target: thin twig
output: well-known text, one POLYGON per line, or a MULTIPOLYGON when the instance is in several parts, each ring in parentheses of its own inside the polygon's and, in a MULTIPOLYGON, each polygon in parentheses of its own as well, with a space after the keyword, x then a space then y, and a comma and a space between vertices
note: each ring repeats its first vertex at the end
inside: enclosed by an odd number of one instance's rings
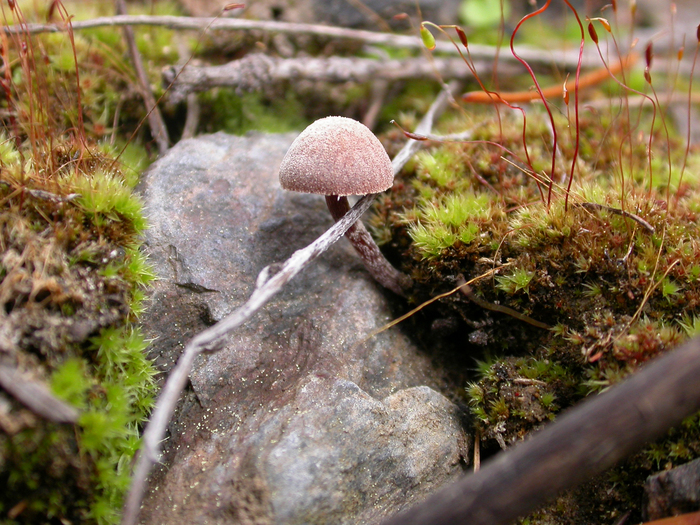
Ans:
POLYGON ((689 513, 661 519, 643 523, 642 525, 700 525, 700 512, 692 512, 694 513, 689 513))
POLYGON ((602 210, 634 220, 650 233, 655 234, 655 228, 645 220, 639 216, 630 212, 620 209, 595 203, 587 202, 583 202, 578 205, 589 210, 602 210))
POLYGON ((454 288, 448 291, 435 296, 422 303, 408 312, 371 332, 362 339, 355 343, 354 348, 361 346, 372 338, 411 317, 423 309, 435 302, 452 295, 458 292, 463 286, 472 284, 482 279, 493 275, 498 272, 503 268, 508 266, 512 263, 505 263, 473 278, 470 281, 459 284, 454 288))
POLYGON ((477 296, 467 284, 463 276, 458 276, 456 284, 460 287, 460 292, 471 301, 481 308, 505 314, 536 327, 547 330, 551 328, 550 326, 545 323, 536 320, 511 308, 499 304, 491 303, 477 296))
MULTIPOLYGON (((158 146, 159 156, 165 155, 169 148, 169 139, 167 129, 150 87, 141 56, 136 45, 133 29, 131 26, 123 26, 123 33, 126 41, 129 53, 136 75, 140 91, 146 107, 149 125, 153 136, 158 146)), ((126 15, 126 5, 125 0, 116 0, 116 8, 118 15, 126 15)))
POLYGON ((54 396, 46 385, 36 380, 27 377, 14 367, 2 364, 0 368, 0 386, 34 413, 49 421, 60 423, 77 423, 79 414, 77 409, 54 396))
MULTIPOLYGON (((416 36, 360 30, 316 24, 308 24, 228 18, 212 18, 169 16, 129 15, 119 15, 111 17, 100 17, 89 20, 72 22, 72 29, 75 31, 100 27, 136 25, 160 26, 178 30, 201 30, 210 25, 212 30, 242 31, 260 31, 299 35, 309 35, 337 39, 352 40, 368 44, 390 46, 396 48, 423 50, 424 46, 421 40, 416 36)), ((578 61, 578 53, 530 48, 523 48, 518 51, 519 55, 530 63, 550 66, 554 64, 571 69, 576 68, 578 61)), ((65 31, 66 27, 61 24, 26 24, 22 26, 6 26, 2 28, 7 34, 57 32, 65 31)), ((498 50, 492 46, 469 44, 470 55, 476 59, 494 60, 498 50)), ((458 50, 448 41, 438 41, 435 52, 458 56, 458 50)), ((589 54, 584 57, 583 67, 599 67, 600 63, 597 55, 589 54)), ((514 57, 507 55, 501 55, 499 61, 514 62, 514 57)))
MULTIPOLYGON (((76 193, 72 193, 65 195, 61 195, 50 192, 44 190, 34 189, 23 187, 20 191, 27 193, 33 197, 41 200, 61 203, 64 202, 69 202, 81 197, 81 194, 76 193)), ((6 181, 0 181, 0 187, 10 188, 12 185, 6 181)))
POLYGON ((372 130, 375 128, 380 112, 384 104, 390 85, 390 81, 383 79, 377 79, 372 85, 369 108, 367 108, 361 122, 367 127, 372 130))
POLYGON ((201 114, 201 108, 198 97, 194 92, 187 95, 186 102, 187 111, 182 133, 180 139, 181 140, 192 138, 196 135, 200 120, 201 114))
POLYGON ((578 79, 578 84, 574 78, 566 82, 564 87, 559 84, 543 89, 541 93, 532 90, 513 92, 506 92, 490 93, 482 91, 476 91, 463 94, 462 98, 463 102, 488 104, 501 103, 524 103, 536 101, 542 102, 542 99, 552 99, 561 98, 564 91, 571 92, 577 88, 581 90, 596 86, 609 79, 610 72, 616 74, 624 69, 628 69, 639 59, 637 54, 631 53, 608 68, 600 68, 578 79))
MULTIPOLYGON (((194 337, 186 346, 164 385, 143 435, 142 447, 134 471, 131 487, 125 503, 122 525, 136 525, 142 499, 150 472, 160 455, 160 444, 165 434, 166 428, 188 379, 193 362, 198 355, 205 351, 215 351, 221 348, 221 340, 251 317, 306 266, 341 238, 369 207, 375 196, 367 195, 358 201, 350 211, 310 245, 295 252, 272 277, 268 277, 269 268, 264 269, 256 281, 256 288, 246 303, 217 323, 194 337)), ((429 132, 438 113, 443 110, 456 91, 457 85, 452 83, 437 98, 416 130, 423 133, 429 132)), ((398 173, 419 145, 410 139, 392 162, 394 173, 398 173)))

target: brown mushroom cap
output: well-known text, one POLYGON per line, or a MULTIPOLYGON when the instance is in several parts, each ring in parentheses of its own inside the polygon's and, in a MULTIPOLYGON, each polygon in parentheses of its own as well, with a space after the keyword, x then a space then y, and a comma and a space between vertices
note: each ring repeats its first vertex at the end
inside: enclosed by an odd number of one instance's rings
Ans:
POLYGON ((374 134, 364 125, 350 118, 334 116, 317 120, 306 128, 293 142, 281 163, 279 175, 281 186, 285 189, 298 192, 328 195, 363 195, 382 192, 392 186, 394 176, 391 162, 385 150, 374 134))

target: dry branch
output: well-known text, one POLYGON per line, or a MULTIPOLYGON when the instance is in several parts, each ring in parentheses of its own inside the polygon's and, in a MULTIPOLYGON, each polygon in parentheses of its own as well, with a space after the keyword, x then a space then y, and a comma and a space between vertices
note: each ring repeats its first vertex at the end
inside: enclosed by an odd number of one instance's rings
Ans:
MULTIPOLYGON (((465 63, 459 58, 436 58, 430 61, 423 58, 412 58, 400 60, 389 60, 349 57, 312 58, 308 57, 287 59, 272 57, 262 53, 255 53, 221 66, 188 66, 183 69, 172 67, 166 68, 163 73, 164 83, 171 85, 170 102, 179 103, 191 92, 204 91, 217 87, 235 87, 238 93, 261 91, 272 84, 286 81, 305 80, 322 81, 335 83, 350 82, 366 82, 379 79, 390 81, 417 78, 435 78, 436 74, 445 79, 464 79, 471 75, 465 63)), ((480 74, 490 72, 490 65, 483 60, 475 65, 480 74)))
MULTIPOLYGON (((145 70, 142 59, 137 47, 132 26, 124 26, 123 31, 133 66, 136 74, 140 92, 145 104, 147 112, 147 117, 152 134, 158 146, 159 155, 164 155, 167 151, 169 147, 169 139, 167 130, 155 98, 150 88, 148 79, 145 70)), ((125 0, 116 0, 116 7, 117 11, 120 15, 126 13, 126 5, 125 0)))
MULTIPOLYGON (((196 357, 203 352, 220 350, 222 339, 251 317, 305 267, 342 237, 370 206, 375 196, 369 195, 359 200, 350 211, 310 245, 295 252, 274 275, 270 276, 270 266, 263 269, 256 281, 256 288, 246 303, 217 323, 194 337, 185 347, 176 365, 171 371, 157 401, 143 435, 142 447, 135 467, 130 491, 125 502, 122 525, 136 525, 148 477, 153 466, 159 459, 160 445, 181 393, 187 382, 192 365, 196 357)), ((441 113, 459 86, 453 83, 443 90, 417 128, 417 133, 428 133, 437 114, 441 113)), ((410 140, 392 162, 395 175, 419 147, 419 142, 410 140)))
POLYGON ((590 398, 568 412, 529 440, 501 453, 475 473, 447 487, 409 511, 385 521, 382 525, 451 525, 458 524, 481 525, 505 525, 532 511, 560 492, 573 487, 612 466, 700 409, 700 338, 695 338, 678 349, 654 361, 622 383, 600 395, 590 398))
MULTIPOLYGON (((420 50, 425 49, 420 39, 416 36, 359 30, 316 24, 309 24, 227 18, 209 18, 166 16, 132 15, 120 15, 111 17, 100 17, 89 20, 72 22, 72 29, 76 31, 98 27, 121 26, 160 26, 177 30, 204 30, 208 28, 212 31, 259 31, 298 35, 308 35, 334 39, 351 40, 372 45, 384 45, 396 48, 420 50)), ((542 50, 524 47, 519 47, 518 54, 532 65, 557 66, 575 70, 578 60, 578 53, 554 50, 542 50)), ((60 32, 66 30, 66 25, 55 23, 49 24, 27 24, 20 26, 7 26, 2 28, 7 34, 24 33, 60 32)), ((493 61, 497 54, 494 46, 470 44, 469 51, 473 59, 493 61)), ((458 54, 457 48, 448 41, 438 41, 434 53, 458 54)), ((584 55, 583 67, 601 67, 597 53, 584 55)), ((501 53, 498 61, 515 63, 515 59, 512 55, 501 53)))

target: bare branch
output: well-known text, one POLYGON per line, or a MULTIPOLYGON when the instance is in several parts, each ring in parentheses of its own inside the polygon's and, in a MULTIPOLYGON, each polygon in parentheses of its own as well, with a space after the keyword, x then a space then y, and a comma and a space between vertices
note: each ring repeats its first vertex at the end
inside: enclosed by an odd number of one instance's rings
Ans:
MULTIPOLYGON (((175 67, 169 67, 164 70, 163 77, 166 84, 171 84, 170 101, 176 103, 182 101, 189 92, 208 90, 215 87, 235 87, 238 92, 260 91, 273 83, 301 79, 330 82, 366 82, 376 80, 385 80, 389 81, 419 78, 434 78, 436 74, 445 79, 463 79, 472 75, 461 58, 435 58, 429 61, 422 57, 397 60, 389 60, 351 57, 303 58, 281 58, 271 57, 262 53, 254 53, 224 65, 199 67, 189 66, 181 70, 175 67)), ((480 74, 491 72, 491 64, 485 61, 474 64, 480 74)))
MULTIPOLYGON (((158 146, 159 155, 164 155, 167 151, 169 147, 169 139, 166 127, 154 96, 150 88, 148 79, 145 70, 141 56, 136 45, 133 29, 131 26, 123 26, 123 32, 138 81, 139 88, 146 107, 149 125, 153 136, 158 146)), ((126 5, 125 0, 116 0, 116 7, 118 14, 122 15, 126 13, 126 5)))
MULTIPOLYGON (((425 49, 420 39, 416 36, 359 30, 316 24, 309 24, 225 18, 209 18, 137 15, 121 15, 112 17, 100 17, 90 20, 72 22, 73 31, 109 26, 135 26, 139 25, 160 26, 178 30, 203 30, 210 26, 210 30, 243 31, 261 31, 297 35, 308 35, 336 39, 353 40, 367 44, 384 45, 399 48, 421 50, 425 49)), ((578 60, 578 52, 572 52, 526 48, 519 48, 518 52, 520 56, 531 64, 538 64, 549 66, 556 64, 561 67, 576 68, 578 60)), ((66 27, 61 24, 27 24, 20 26, 6 26, 2 28, 7 34, 26 33, 58 32, 65 31, 66 27)), ((476 60, 493 60, 497 54, 494 46, 470 44, 469 49, 472 58, 476 60)), ((457 48, 448 41, 437 41, 435 53, 458 54, 457 48)), ((599 67, 600 63, 598 55, 592 53, 584 56, 583 67, 599 67)), ((501 54, 499 60, 515 62, 514 56, 501 54)))
MULTIPOLYGON (((176 365, 172 370, 160 394, 143 435, 143 443, 134 471, 131 488, 125 503, 122 525, 136 525, 142 500, 150 471, 160 456, 160 445, 181 393, 187 382, 194 359, 204 351, 215 351, 221 348, 221 340, 237 327, 244 323, 276 294, 306 266, 343 236, 370 206, 375 196, 369 195, 359 200, 350 211, 310 245, 297 251, 282 265, 280 270, 270 277, 270 267, 263 270, 256 281, 256 288, 246 303, 217 323, 199 334, 187 344, 176 365)), ((457 84, 452 84, 443 90, 417 128, 417 133, 428 133, 437 114, 442 111, 457 89, 457 84)), ((403 166, 420 145, 416 141, 410 140, 392 162, 394 174, 398 173, 403 166)))
POLYGON ((505 525, 530 512, 563 490, 570 488, 611 467, 646 443, 656 438, 700 409, 700 339, 695 338, 681 347, 654 361, 622 383, 600 395, 589 398, 527 441, 517 445, 511 450, 501 453, 475 473, 447 487, 410 510, 385 521, 382 525, 440 525, 468 523, 472 525, 505 525))

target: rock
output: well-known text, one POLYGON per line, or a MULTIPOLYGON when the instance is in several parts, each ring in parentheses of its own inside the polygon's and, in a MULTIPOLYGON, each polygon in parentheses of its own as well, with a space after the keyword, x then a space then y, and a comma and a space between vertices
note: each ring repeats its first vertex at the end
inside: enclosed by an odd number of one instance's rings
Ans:
MULTIPOLYGON (((376 23, 377 14, 385 23, 396 25, 392 19, 396 14, 406 13, 414 17, 418 17, 416 0, 364 0, 362 5, 344 0, 312 0, 313 11, 319 22, 346 27, 366 28, 377 30, 383 28, 376 23)), ((439 24, 451 24, 458 23, 458 12, 460 1, 454 0, 420 0, 419 4, 423 20, 429 20, 439 24)))
MULTIPOLYGON (((288 2, 280 0, 259 0, 245 3, 245 8, 234 11, 235 15, 246 18, 301 23, 324 23, 346 27, 364 28, 376 30, 384 28, 377 24, 376 17, 380 17, 384 23, 395 25, 392 16, 404 12, 416 17, 416 0, 363 0, 362 5, 344 0, 299 0, 295 2, 288 2)), ((451 24, 458 23, 458 12, 460 0, 421 0, 419 3, 423 19, 439 24, 451 24)), ((192 16, 217 16, 229 2, 225 0, 179 0, 185 11, 192 16)))
MULTIPOLYGON (((344 238, 297 277, 246 324, 233 333, 221 351, 199 357, 191 374, 191 383, 170 426, 162 467, 154 473, 142 513, 143 523, 372 523, 419 499, 464 472, 467 443, 460 409, 435 390, 444 380, 429 358, 399 327, 370 335, 393 318, 398 299, 374 283, 344 238)), ((261 268, 283 260, 321 234, 332 222, 321 197, 283 192, 277 182, 277 168, 294 135, 253 135, 238 137, 217 134, 181 142, 149 170, 141 187, 151 225, 145 241, 160 278, 153 292, 152 306, 142 322, 148 335, 155 338, 151 354, 164 373, 172 366, 187 339, 246 301, 261 268)))
POLYGON ((649 477, 644 484, 645 500, 644 516, 646 520, 655 520, 700 510, 700 458, 670 470, 658 473, 649 477))

